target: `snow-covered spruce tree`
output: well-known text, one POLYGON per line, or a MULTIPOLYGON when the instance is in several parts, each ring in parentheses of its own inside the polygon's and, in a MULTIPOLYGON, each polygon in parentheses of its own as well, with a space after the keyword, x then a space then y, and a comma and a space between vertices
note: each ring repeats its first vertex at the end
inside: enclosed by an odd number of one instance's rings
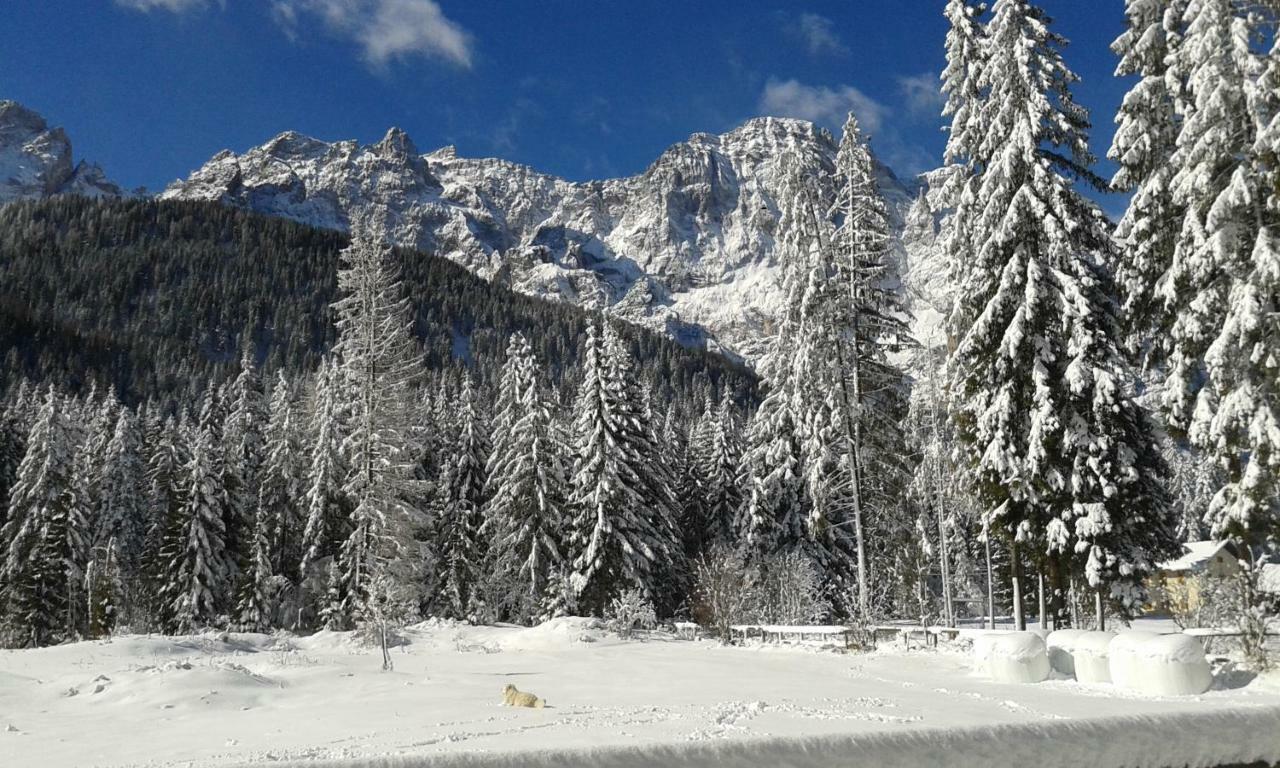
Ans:
MULTIPOLYGON (((826 256, 811 273, 810 309, 804 313, 807 322, 829 335, 811 335, 818 343, 811 362, 815 370, 824 359, 829 367, 817 381, 831 384, 822 389, 836 395, 845 448, 842 459, 858 555, 859 610, 865 618, 869 609, 868 563, 861 529, 868 516, 885 520, 901 505, 901 496, 909 475, 902 424, 907 412, 908 387, 903 373, 888 356, 914 344, 908 332, 904 302, 889 272, 889 228, 886 208, 877 186, 872 156, 854 115, 848 115, 836 161, 837 195, 833 210, 838 224, 828 248, 818 251, 826 256)), ((825 541, 824 549, 839 557, 839 534, 815 524, 814 537, 825 541)))
POLYGON ((464 377, 460 400, 457 404, 456 431, 449 455, 444 461, 442 473, 437 486, 439 556, 445 571, 444 588, 452 616, 463 619, 477 618, 483 599, 476 589, 483 574, 483 564, 487 549, 484 532, 486 488, 486 468, 489 452, 488 432, 479 411, 470 375, 464 377))
POLYGON ((743 499, 735 527, 736 539, 748 565, 756 568, 775 552, 799 546, 807 539, 805 502, 804 429, 807 416, 804 411, 803 388, 797 375, 800 359, 802 311, 813 247, 819 238, 813 227, 830 225, 818 212, 825 208, 820 191, 797 171, 803 166, 799 158, 789 157, 784 160, 791 171, 785 177, 780 245, 787 250, 782 279, 784 298, 783 312, 760 369, 765 395, 747 427, 740 477, 743 499))
POLYGON ((307 516, 305 512, 306 490, 304 471, 305 462, 291 384, 281 371, 273 389, 270 405, 270 414, 265 433, 265 456, 260 479, 257 509, 260 515, 266 515, 268 531, 268 555, 273 573, 289 577, 296 575, 303 556, 302 541, 307 516))
POLYGON ((689 556, 695 556, 712 547, 729 544, 732 539, 734 521, 742 502, 737 473, 742 458, 739 433, 726 393, 716 407, 708 403, 693 437, 697 449, 691 449, 694 463, 692 469, 698 479, 703 517, 698 535, 700 546, 689 556))
POLYGON ((565 506, 567 500, 566 441, 549 402, 538 383, 532 350, 522 335, 512 335, 499 396, 500 407, 493 432, 494 447, 486 470, 492 493, 485 509, 483 535, 490 543, 488 573, 500 584, 525 585, 524 599, 514 598, 516 618, 526 621, 537 617, 547 608, 545 598, 552 573, 559 568, 564 558, 565 506))
MULTIPOLYGON (((331 361, 324 361, 318 371, 311 401, 310 446, 309 465, 305 479, 305 495, 301 502, 306 515, 301 542, 301 560, 298 570, 298 583, 300 588, 298 626, 306 626, 307 586, 312 582, 322 585, 322 590, 328 589, 326 572, 321 561, 327 558, 332 564, 351 531, 350 506, 343 487, 347 472, 347 464, 342 453, 343 441, 337 377, 340 373, 331 361)), ((337 629, 343 625, 340 615, 334 613, 332 622, 326 620, 326 626, 337 629)))
MULTIPOLYGON (((943 72, 941 89, 946 98, 943 115, 950 118, 943 167, 937 175, 937 183, 930 182, 930 208, 947 213, 939 228, 937 247, 944 255, 948 284, 954 297, 963 280, 974 248, 972 239, 981 210, 977 194, 977 173, 987 163, 982 142, 988 128, 980 122, 986 87, 983 83, 983 73, 988 55, 985 29, 981 21, 986 11, 986 4, 976 4, 967 0, 948 0, 943 12, 949 23, 946 45, 946 66, 943 72)), ((946 332, 948 342, 955 342, 974 318, 961 316, 954 301, 947 314, 946 332)))
POLYGON ((70 587, 82 581, 86 531, 76 515, 73 482, 74 432, 65 415, 66 403, 51 387, 45 394, 27 438, 27 448, 9 496, 9 517, 0 533, 4 557, 0 577, 0 598, 4 599, 4 643, 18 647, 47 645, 67 636, 68 614, 75 594, 70 587))
POLYGON ((182 538, 185 522, 183 515, 183 496, 189 483, 184 473, 189 461, 178 420, 170 416, 156 434, 148 462, 146 479, 148 486, 146 501, 148 509, 148 526, 141 555, 143 584, 147 597, 148 627, 169 631, 174 629, 173 607, 178 597, 177 584, 169 569, 177 562, 185 543, 182 538))
POLYGON ((179 632, 192 632, 215 624, 229 605, 233 583, 232 568, 224 540, 226 499, 221 462, 221 449, 211 424, 199 425, 185 473, 187 487, 183 503, 182 547, 170 570, 175 583, 168 591, 176 596, 172 611, 179 632))
POLYGON ((603 330, 593 321, 584 340, 583 377, 575 404, 572 440, 575 455, 571 480, 570 510, 573 515, 569 545, 572 562, 570 585, 580 611, 602 617, 614 596, 631 586, 651 595, 659 570, 674 554, 675 542, 668 537, 660 511, 649 508, 653 478, 643 476, 648 465, 639 405, 629 400, 632 391, 626 379, 632 372, 620 344, 610 341, 615 332, 607 325, 603 330))
POLYGON ((235 625, 237 630, 243 632, 267 632, 271 627, 273 608, 270 592, 273 574, 271 556, 271 532, 274 527, 273 516, 265 508, 257 507, 251 546, 251 557, 243 569, 235 609, 235 625))
POLYGON ((225 522, 225 543, 234 578, 238 578, 240 571, 248 566, 254 555, 253 544, 262 468, 265 452, 263 431, 267 421, 266 403, 262 382, 256 366, 251 342, 246 342, 241 357, 239 374, 231 383, 227 395, 228 410, 222 434, 224 483, 227 502, 225 522))
POLYGON ((340 364, 336 382, 339 402, 346 403, 348 423, 342 451, 349 469, 343 490, 355 507, 351 512, 350 532, 341 550, 345 616, 354 619, 367 596, 368 580, 383 572, 408 584, 416 560, 404 556, 412 537, 412 526, 420 513, 415 504, 421 493, 413 472, 419 453, 412 415, 413 387, 422 372, 421 349, 412 334, 412 312, 394 264, 392 250, 375 234, 355 225, 350 246, 341 253, 343 265, 337 278, 343 297, 334 303, 339 339, 334 351, 340 364))
POLYGON ((25 452, 26 434, 27 430, 23 424, 26 410, 31 404, 12 396, 0 405, 0 528, 7 522, 9 493, 15 481, 18 467, 25 452))
POLYGON ((606 325, 604 335, 604 350, 610 361, 609 367, 623 384, 625 409, 623 423, 630 426, 630 444, 641 483, 644 510, 654 531, 660 554, 656 560, 652 583, 649 587, 650 598, 661 615, 668 615, 675 610, 682 595, 687 593, 687 564, 682 557, 681 538, 675 491, 675 480, 666 461, 652 404, 656 381, 642 378, 630 348, 614 326, 606 325))
MULTIPOLYGON (((146 480, 142 457, 141 438, 134 413, 126 408, 120 411, 110 440, 101 459, 101 471, 98 484, 98 502, 92 542, 92 559, 97 565, 96 570, 104 585, 114 578, 124 592, 120 595, 123 611, 103 612, 103 617, 117 620, 141 617, 140 607, 144 600, 144 588, 139 578, 143 545, 146 532, 146 480)), ((114 627, 109 624, 98 627, 102 631, 109 631, 114 627)))
POLYGON ((1200 0, 1187 5, 1185 38, 1176 55, 1186 74, 1189 95, 1173 162, 1177 169, 1173 181, 1175 201, 1185 207, 1185 221, 1177 239, 1167 299, 1176 309, 1165 403, 1172 427, 1186 431, 1193 443, 1217 455, 1227 480, 1214 499, 1207 516, 1214 536, 1229 537, 1252 547, 1280 538, 1280 357, 1280 204, 1276 116, 1280 109, 1276 56, 1280 49, 1262 50, 1261 45, 1276 45, 1275 11, 1259 11, 1229 0, 1200 0))
POLYGON ((1175 243, 1185 213, 1174 199, 1171 181, 1174 171, 1171 159, 1176 149, 1179 121, 1175 105, 1183 96, 1184 87, 1176 48, 1180 40, 1186 0, 1126 0, 1126 30, 1111 46, 1120 60, 1116 70, 1117 77, 1137 76, 1138 80, 1125 96, 1116 118, 1117 128, 1108 157, 1120 166, 1111 184, 1115 189, 1134 193, 1114 235, 1121 250, 1116 266, 1116 278, 1122 294, 1126 347, 1148 367, 1162 364, 1173 316, 1166 294, 1175 243))
POLYGON ((1044 12, 1023 0, 998 0, 988 30, 987 56, 979 86, 987 93, 978 119, 986 126, 980 156, 990 159, 977 178, 982 211, 970 235, 974 247, 953 314, 953 327, 964 330, 949 361, 953 415, 959 436, 966 443, 974 486, 997 527, 1010 541, 1013 558, 1016 618, 1023 627, 1020 559, 1029 550, 1049 573, 1059 595, 1071 571, 1083 571, 1090 585, 1131 606, 1139 596, 1141 579, 1174 545, 1168 498, 1161 483, 1164 471, 1147 416, 1127 394, 1128 373, 1120 356, 1111 276, 1107 270, 1110 243, 1102 215, 1072 188, 1075 178, 1099 183, 1088 169, 1087 113, 1071 99, 1070 86, 1076 79, 1061 59, 1062 38, 1049 30, 1044 12))

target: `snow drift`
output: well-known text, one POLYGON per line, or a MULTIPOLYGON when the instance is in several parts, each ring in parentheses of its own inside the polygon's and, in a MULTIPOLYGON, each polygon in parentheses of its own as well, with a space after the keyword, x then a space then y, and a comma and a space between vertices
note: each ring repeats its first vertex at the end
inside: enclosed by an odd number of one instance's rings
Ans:
POLYGON ((834 766, 875 765, 881 768, 1020 768, 1031 764, 1043 768, 1163 768, 1174 765, 1189 768, 1213 768, 1224 765, 1280 762, 1280 708, 1239 708, 1210 713, 1173 713, 1078 720, 1059 720, 954 729, 934 729, 866 734, 645 745, 574 750, 450 754, 435 756, 374 758, 340 761, 301 761, 275 764, 303 768, 632 768, 663 766, 673 768, 785 766, 789 768, 830 768, 834 766))

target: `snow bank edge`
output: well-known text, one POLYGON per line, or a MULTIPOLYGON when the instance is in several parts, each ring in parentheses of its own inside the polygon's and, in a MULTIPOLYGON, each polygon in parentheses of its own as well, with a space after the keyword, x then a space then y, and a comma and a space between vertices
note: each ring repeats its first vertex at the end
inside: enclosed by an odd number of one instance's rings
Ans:
POLYGON ((1035 764, 1039 768, 1201 768, 1257 763, 1280 766, 1280 707, 1236 708, 1212 712, 1181 712, 1092 719, 1076 719, 962 728, 920 728, 907 731, 792 738, 783 737, 712 742, 690 742, 586 749, 375 757, 322 761, 277 762, 277 766, 303 768, 541 768, 639 768, 643 766, 668 766, 675 768, 779 766, 789 768, 833 768, 839 766, 875 765, 879 768, 1014 768, 1035 764))

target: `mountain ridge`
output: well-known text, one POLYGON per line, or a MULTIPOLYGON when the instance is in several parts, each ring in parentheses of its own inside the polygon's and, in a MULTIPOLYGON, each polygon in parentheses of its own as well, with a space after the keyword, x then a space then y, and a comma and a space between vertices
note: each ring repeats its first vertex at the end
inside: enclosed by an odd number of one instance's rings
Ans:
POLYGON ((62 194, 75 194, 93 197, 120 197, 126 194, 119 186, 109 180, 99 165, 82 160, 73 163, 72 145, 64 129, 60 127, 51 128, 40 114, 12 100, 0 100, 0 204, 23 199, 40 199, 62 194))
MULTIPOLYGON (((700 132, 667 148, 640 175, 574 182, 501 158, 462 158, 451 145, 421 154, 403 129, 391 128, 380 141, 364 144, 350 140, 327 142, 288 130, 242 153, 224 151, 162 192, 160 198, 211 200, 329 228, 346 229, 353 217, 380 219, 393 243, 443 255, 487 279, 503 282, 520 292, 603 310, 695 346, 747 361, 759 360, 780 305, 779 268, 772 237, 778 221, 783 158, 801 163, 805 172, 829 177, 837 143, 828 131, 804 120, 761 116, 723 134, 700 132)), ((901 182, 887 166, 879 165, 880 182, 897 234, 919 185, 901 182)), ((906 264, 901 243, 895 242, 896 264, 906 264)))

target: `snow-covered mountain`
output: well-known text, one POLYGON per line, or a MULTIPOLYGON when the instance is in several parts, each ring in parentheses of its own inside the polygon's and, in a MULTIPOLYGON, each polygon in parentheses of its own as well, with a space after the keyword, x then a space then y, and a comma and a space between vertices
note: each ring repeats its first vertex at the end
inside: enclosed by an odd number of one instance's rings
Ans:
POLYGON ((107 179, 99 165, 83 162, 73 163, 71 142, 62 128, 50 128, 41 115, 11 100, 0 100, 0 204, 16 200, 41 198, 61 194, 75 194, 89 196, 122 196, 122 189, 107 179))
MULTIPOLYGON (((380 142, 362 146, 354 141, 324 142, 289 131, 240 155, 223 150, 185 180, 173 182, 160 197, 219 201, 320 226, 342 229, 364 216, 381 221, 393 241, 444 256, 487 278, 506 283, 522 292, 599 308, 670 335, 688 345, 706 347, 750 360, 760 355, 780 305, 779 264, 773 250, 784 164, 792 156, 813 173, 831 169, 837 147, 830 133, 806 121, 758 117, 723 135, 698 134, 669 148, 639 176, 601 181, 572 182, 503 160, 462 158, 450 146, 422 155, 403 131, 392 128, 380 142)), ((899 232, 915 190, 881 166, 880 181, 899 232)))

